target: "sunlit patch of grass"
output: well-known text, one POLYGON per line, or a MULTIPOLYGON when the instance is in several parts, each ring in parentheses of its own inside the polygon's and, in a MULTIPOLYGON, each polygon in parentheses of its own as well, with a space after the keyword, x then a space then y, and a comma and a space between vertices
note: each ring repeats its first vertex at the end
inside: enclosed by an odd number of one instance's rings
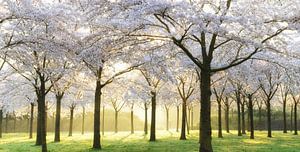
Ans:
MULTIPOLYGON (((151 152, 189 152, 198 151, 199 144, 198 143, 198 139, 199 131, 191 131, 191 135, 187 135, 188 140, 184 141, 179 140, 180 133, 173 131, 157 131, 157 142, 148 142, 149 136, 145 136, 141 130, 132 134, 125 132, 114 133, 112 132, 106 132, 104 136, 100 139, 102 140, 103 152, 140 152, 144 151, 151 152)), ((293 133, 284 134, 280 131, 273 131, 273 138, 267 138, 267 132, 263 131, 255 131, 255 140, 249 139, 249 134, 238 137, 236 131, 231 131, 231 133, 223 133, 224 138, 217 138, 217 131, 213 131, 213 143, 214 151, 219 152, 300 152, 300 136, 291 135, 293 133)), ((61 143, 53 143, 54 136, 53 133, 48 133, 47 137, 48 145, 49 152, 95 152, 96 150, 91 149, 93 133, 87 133, 84 135, 75 132, 72 137, 68 137, 66 132, 61 133, 61 143)), ((35 139, 28 139, 28 134, 24 133, 19 133, 15 134, 3 134, 3 138, 0 141, 0 152, 40 152, 40 146, 34 146, 35 142, 35 139)))

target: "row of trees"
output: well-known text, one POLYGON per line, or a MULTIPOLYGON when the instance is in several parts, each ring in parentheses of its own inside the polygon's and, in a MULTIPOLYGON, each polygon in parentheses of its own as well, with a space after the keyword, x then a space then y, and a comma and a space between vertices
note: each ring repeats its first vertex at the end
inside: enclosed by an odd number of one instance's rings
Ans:
MULTIPOLYGON (((8 82, 20 81, 21 87, 25 84, 28 89, 19 91, 26 94, 32 102, 37 102, 38 115, 36 145, 42 145, 43 151, 47 151, 46 136, 46 100, 53 92, 56 102, 56 126, 55 141, 59 141, 60 113, 65 94, 73 96, 71 101, 80 100, 85 101, 81 90, 88 90, 94 94, 94 127, 93 148, 101 149, 100 130, 100 107, 106 90, 111 95, 117 94, 116 90, 123 92, 121 87, 117 87, 111 91, 110 86, 118 83, 126 86, 124 92, 131 91, 125 97, 150 101, 144 104, 145 112, 151 107, 150 141, 156 141, 156 106, 158 100, 169 102, 174 90, 179 94, 182 106, 182 120, 186 121, 186 111, 187 102, 196 99, 200 102, 200 132, 199 136, 200 144, 199 151, 204 152, 213 151, 211 141, 211 96, 214 91, 218 105, 219 115, 221 119, 221 102, 229 97, 236 100, 238 113, 243 112, 246 104, 249 110, 251 138, 254 138, 253 109, 255 100, 264 101, 268 112, 268 136, 271 137, 271 105, 280 84, 289 89, 282 89, 286 94, 283 98, 291 95, 294 102, 295 121, 298 102, 297 78, 299 61, 294 39, 288 39, 296 35, 299 30, 299 1, 271 1, 267 2, 255 1, 255 5, 247 1, 199 1, 193 0, 174 1, 170 0, 162 1, 151 0, 115 1, 104 0, 100 1, 38 1, 26 0, 22 1, 2 0, 1 7, 0 25, 1 30, 0 37, 1 58, 6 68, 2 69, 3 79, 8 82), (160 100, 159 94, 162 89, 170 91, 170 93, 163 93, 160 100), (129 79, 135 86, 127 85, 129 79)), ((122 106, 114 102, 119 97, 115 97, 112 102, 117 114, 122 106)), ((185 139, 185 123, 182 123, 182 130, 181 139, 185 139)), ((74 109, 75 105, 70 104, 70 114, 74 109)), ((4 98, 9 97, 8 93, 4 93, 4 98)), ((3 102, 8 102, 12 100, 4 99, 3 102)), ((20 101, 26 99, 24 95, 20 101)), ((92 95, 87 94, 88 99, 92 95)))

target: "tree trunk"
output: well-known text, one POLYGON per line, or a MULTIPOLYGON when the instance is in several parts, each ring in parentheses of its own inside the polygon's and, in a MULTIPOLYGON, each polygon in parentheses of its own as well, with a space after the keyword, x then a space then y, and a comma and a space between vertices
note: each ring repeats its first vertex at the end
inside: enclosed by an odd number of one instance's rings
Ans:
POLYGON ((118 112, 119 111, 115 110, 115 133, 119 132, 118 131, 118 112))
POLYGON ((266 136, 271 138, 272 137, 271 122, 271 107, 269 99, 267 102, 267 121, 268 135, 269 136, 266 136))
POLYGON ((287 126, 286 113, 286 100, 284 100, 283 103, 283 133, 287 133, 287 126))
MULTIPOLYGON (((44 79, 46 79, 42 76, 40 76, 40 82, 41 80, 40 89, 38 95, 38 116, 40 120, 39 123, 40 135, 39 139, 42 146, 42 152, 47 152, 46 134, 46 104, 45 100, 46 94, 45 83, 44 79)), ((39 143, 38 139, 37 142, 35 143, 39 143)))
POLYGON ((223 138, 222 133, 222 114, 221 107, 222 109, 221 105, 221 101, 218 101, 218 138, 223 138))
POLYGON ((230 133, 229 124, 229 106, 227 105, 225 105, 225 120, 226 132, 229 133, 230 133))
POLYGON ((188 116, 187 114, 188 118, 186 122, 187 133, 189 136, 190 132, 190 119, 191 115, 190 108, 188 108, 188 116))
POLYGON ((179 108, 181 107, 177 106, 176 105, 177 111, 177 117, 176 121, 177 119, 176 126, 176 132, 179 132, 179 108))
POLYGON ((60 140, 60 121, 61 117, 60 119, 61 115, 61 101, 63 96, 61 95, 56 95, 56 110, 55 125, 55 133, 54 142, 59 142, 60 140))
POLYGON ((133 118, 134 120, 133 115, 134 117, 133 113, 134 115, 133 110, 134 109, 131 109, 131 134, 134 134, 134 125, 133 118))
POLYGON ((82 111, 83 109, 82 114, 82 125, 81 132, 82 130, 81 134, 84 135, 84 130, 85 130, 84 126, 85 122, 85 107, 82 107, 82 111))
POLYGON ((13 116, 14 120, 13 127, 13 133, 16 133, 16 116, 14 112, 13 116))
POLYGON ((41 104, 38 102, 40 102, 38 99, 37 110, 38 108, 37 122, 37 126, 36 130, 37 128, 36 132, 37 136, 36 134, 36 145, 42 145, 42 141, 41 137, 42 139, 41 134, 41 122, 42 124, 41 119, 41 114, 42 116, 41 112, 42 114, 41 109, 41 104))
POLYGON ((5 124, 5 133, 8 133, 8 123, 9 117, 8 113, 6 113, 5 124))
POLYGON ((73 117, 74 111, 74 107, 71 107, 70 110, 70 118, 69 131, 69 135, 67 136, 72 136, 73 124, 73 117))
POLYGON ((48 120, 48 107, 45 103, 45 130, 46 130, 45 134, 47 137, 47 128, 48 124, 47 126, 48 120))
POLYGON ((290 132, 294 131, 293 130, 293 110, 294 108, 292 103, 291 108, 291 114, 290 119, 291 117, 290 122, 290 132))
POLYGON ((94 131, 93 144, 93 148, 96 149, 101 149, 100 132, 100 112, 101 96, 101 83, 99 78, 96 83, 95 97, 94 110, 94 131))
POLYGON ((3 114, 3 110, 1 108, 0 113, 0 138, 2 138, 2 126, 3 114))
POLYGON ((241 129, 241 118, 240 105, 241 101, 240 94, 239 92, 236 92, 237 105, 237 109, 238 123, 238 136, 242 136, 241 129))
POLYGON ((104 135, 105 128, 104 127, 104 121, 105 117, 104 119, 105 111, 105 106, 103 106, 102 109, 102 135, 104 135))
POLYGON ((151 124, 150 137, 150 141, 156 141, 156 92, 152 91, 151 92, 151 96, 152 94, 151 101, 151 107, 152 105, 151 114, 151 124))
POLYGON ((30 121, 29 134, 29 138, 32 139, 33 129, 33 124, 34 114, 33 116, 34 112, 34 103, 30 103, 31 108, 30 117, 30 121))
MULTIPOLYGON (((211 141, 212 139, 211 134, 212 136, 211 125, 211 100, 210 102, 211 94, 211 75, 209 71, 201 70, 200 82, 201 98, 200 121, 200 146, 199 151, 202 152, 211 152, 213 151, 211 141)), ((209 63, 205 63, 209 61, 205 61, 203 64, 206 69, 210 69, 210 67, 209 63)))
POLYGON ((243 103, 241 103, 241 112, 242 126, 242 134, 246 134, 246 130, 245 119, 245 104, 243 103))
POLYGON ((181 133, 180 140, 186 140, 186 125, 187 119, 186 121, 187 116, 185 115, 187 115, 186 108, 186 99, 181 99, 183 100, 182 105, 182 118, 181 129, 181 133))
POLYGON ((190 129, 193 130, 194 122, 194 114, 193 107, 191 107, 191 124, 190 129))
POLYGON ((169 109, 168 108, 164 108, 166 109, 166 130, 169 131, 169 109))
POLYGON ((146 102, 144 106, 145 106, 145 117, 144 128, 144 132, 146 136, 148 133, 148 119, 147 112, 148 110, 146 102))
POLYGON ((297 105, 299 104, 295 103, 294 106, 294 135, 298 135, 297 128, 297 105))
POLYGON ((250 123, 250 139, 254 139, 254 127, 253 112, 253 105, 252 96, 250 95, 248 95, 249 109, 250 123))

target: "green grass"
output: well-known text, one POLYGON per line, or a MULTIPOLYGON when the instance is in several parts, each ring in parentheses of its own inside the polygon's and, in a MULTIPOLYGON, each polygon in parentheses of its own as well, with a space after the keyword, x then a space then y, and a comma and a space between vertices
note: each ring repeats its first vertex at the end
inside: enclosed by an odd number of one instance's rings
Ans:
MULTIPOLYGON (((198 131, 192 131, 190 135, 187 136, 189 140, 183 141, 178 140, 180 134, 175 132, 157 131, 157 142, 148 142, 148 136, 144 136, 142 132, 138 132, 132 135, 128 132, 121 132, 117 134, 111 133, 107 133, 102 139, 103 152, 140 152, 144 151, 153 152, 187 152, 198 151, 198 131)), ((234 130, 231 134, 224 133, 224 138, 220 139, 216 137, 216 133, 214 130, 213 135, 213 146, 215 152, 300 152, 300 136, 292 135, 292 133, 284 134, 278 131, 273 131, 273 138, 267 138, 267 133, 256 131, 255 133, 256 139, 252 140, 246 135, 239 138, 234 130)), ((62 133, 60 143, 53 143, 53 133, 48 133, 47 139, 48 143, 48 150, 51 152, 93 152, 97 150, 91 149, 92 141, 92 133, 88 133, 83 136, 76 132, 73 137, 67 137, 67 133, 62 133)), ((18 133, 14 134, 3 134, 3 138, 0 141, 0 152, 39 152, 41 147, 34 146, 35 140, 33 139, 28 140, 28 135, 24 133, 18 133)))

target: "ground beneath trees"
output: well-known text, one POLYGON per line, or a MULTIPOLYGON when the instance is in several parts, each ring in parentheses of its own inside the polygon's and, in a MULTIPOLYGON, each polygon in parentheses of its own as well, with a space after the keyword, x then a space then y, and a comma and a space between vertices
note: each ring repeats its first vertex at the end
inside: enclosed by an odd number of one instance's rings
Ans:
MULTIPOLYGON (((160 139, 156 142, 148 142, 148 136, 145 137, 142 132, 138 132, 132 135, 128 132, 121 132, 117 134, 112 133, 108 133, 102 138, 103 146, 103 150, 100 152, 140 152, 144 151, 151 152, 187 152, 198 151, 198 132, 193 130, 189 136, 188 134, 188 140, 184 141, 179 141, 179 133, 163 131, 158 131, 157 139, 160 139)), ((224 139, 218 139, 216 130, 213 133, 213 146, 215 152, 300 152, 300 136, 291 135, 293 133, 284 134, 280 131, 273 132, 273 138, 267 138, 267 132, 256 132, 256 139, 252 140, 248 139, 248 135, 245 135, 239 138, 234 130, 231 134, 224 133, 224 139)), ((67 137, 67 133, 62 133, 61 138, 61 143, 56 143, 52 142, 54 137, 53 133, 48 133, 47 138, 49 152, 91 152, 95 151, 90 148, 92 144, 92 133, 88 133, 82 136, 80 133, 74 133, 74 137, 67 137)), ((40 147, 34 146, 35 140, 29 140, 27 134, 23 133, 18 133, 14 134, 10 133, 11 134, 4 134, 2 139, 0 139, 0 152, 40 152, 40 147)))

